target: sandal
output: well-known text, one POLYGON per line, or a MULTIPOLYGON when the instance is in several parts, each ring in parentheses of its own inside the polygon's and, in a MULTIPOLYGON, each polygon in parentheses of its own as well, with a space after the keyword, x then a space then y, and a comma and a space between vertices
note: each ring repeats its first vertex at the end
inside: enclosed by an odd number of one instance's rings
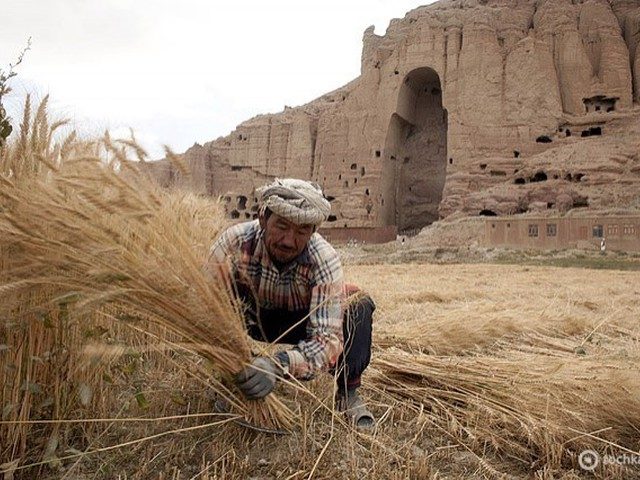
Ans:
POLYGON ((337 410, 343 413, 351 425, 355 426, 357 429, 368 430, 375 428, 375 418, 358 393, 355 391, 347 396, 343 394, 339 394, 336 399, 336 406, 337 410))

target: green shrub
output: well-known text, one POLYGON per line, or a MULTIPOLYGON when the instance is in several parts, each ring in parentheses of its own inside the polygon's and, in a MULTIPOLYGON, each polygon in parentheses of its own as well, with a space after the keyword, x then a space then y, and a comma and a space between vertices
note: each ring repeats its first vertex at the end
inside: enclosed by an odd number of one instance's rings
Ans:
POLYGON ((22 63, 25 53, 31 48, 31 37, 29 39, 26 46, 19 55, 17 61, 9 66, 8 72, 0 68, 0 147, 3 146, 13 129, 10 122, 11 119, 7 116, 6 111, 3 105, 3 97, 11 91, 9 84, 10 79, 17 75, 15 68, 22 63))

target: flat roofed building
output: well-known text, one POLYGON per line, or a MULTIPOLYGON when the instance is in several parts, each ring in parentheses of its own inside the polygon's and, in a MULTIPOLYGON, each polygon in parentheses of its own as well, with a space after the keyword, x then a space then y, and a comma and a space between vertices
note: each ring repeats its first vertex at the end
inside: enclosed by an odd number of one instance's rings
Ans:
POLYGON ((515 248, 561 249, 566 248, 600 248, 601 240, 605 237, 607 250, 630 251, 640 251, 640 216, 596 216, 592 217, 493 217, 485 220, 485 245, 490 246, 503 246, 515 248))

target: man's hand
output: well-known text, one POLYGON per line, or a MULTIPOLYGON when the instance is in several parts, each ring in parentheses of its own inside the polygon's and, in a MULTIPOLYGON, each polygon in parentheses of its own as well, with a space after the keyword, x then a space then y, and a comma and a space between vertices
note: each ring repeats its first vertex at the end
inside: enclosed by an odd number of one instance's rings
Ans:
POLYGON ((277 378, 283 374, 283 369, 274 361, 268 358, 262 357, 256 357, 249 366, 236 375, 235 381, 246 398, 253 400, 264 398, 274 389, 277 378))

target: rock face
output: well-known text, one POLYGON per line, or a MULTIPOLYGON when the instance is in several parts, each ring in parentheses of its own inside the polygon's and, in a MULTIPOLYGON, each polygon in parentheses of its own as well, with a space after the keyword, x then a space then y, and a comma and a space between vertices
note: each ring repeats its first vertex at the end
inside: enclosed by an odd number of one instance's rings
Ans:
POLYGON ((201 193, 225 198, 231 218, 251 219, 257 210, 254 189, 276 176, 311 179, 322 185, 334 208, 327 227, 364 227, 397 225, 400 231, 415 229, 452 214, 507 214, 544 209, 565 210, 578 207, 640 206, 637 194, 640 182, 640 2, 633 0, 446 0, 410 11, 404 18, 392 20, 384 36, 374 35, 373 26, 364 31, 361 75, 351 83, 308 104, 271 115, 261 115, 239 125, 229 136, 192 148, 183 154, 194 172, 190 179, 183 178, 165 160, 149 166, 163 185, 185 184, 201 193))

